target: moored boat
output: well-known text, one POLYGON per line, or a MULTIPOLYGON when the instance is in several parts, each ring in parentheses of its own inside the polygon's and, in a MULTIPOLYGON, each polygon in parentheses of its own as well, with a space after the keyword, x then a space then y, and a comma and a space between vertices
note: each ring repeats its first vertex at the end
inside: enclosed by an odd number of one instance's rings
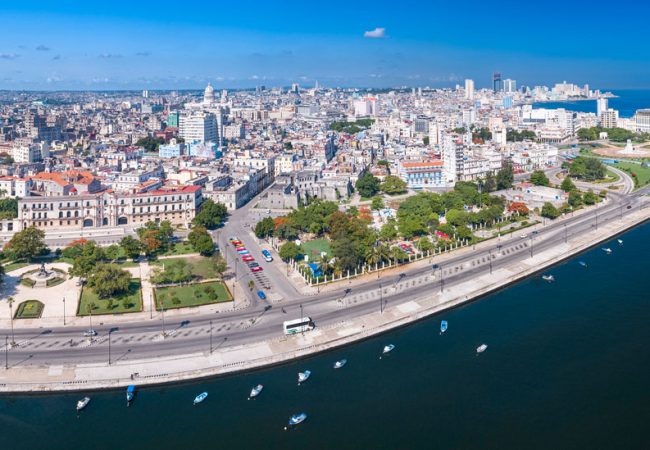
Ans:
POLYGON ((305 372, 299 372, 298 377, 298 384, 300 384, 308 380, 311 374, 311 371, 307 370, 303 371, 305 372))
POLYGON ((134 385, 130 385, 127 387, 126 396, 127 404, 129 404, 133 401, 135 394, 135 387, 134 385))
POLYGON ((202 402, 207 398, 208 394, 207 392, 204 392, 196 396, 193 402, 194 405, 196 405, 202 402))
POLYGON ((579 263, 578 261, 579 265, 585 268, 587 268, 587 263, 583 261, 579 261, 579 263))
POLYGON ((621 239, 617 239, 617 241, 619 245, 623 245, 623 240, 621 239))
POLYGON ((602 248, 603 251, 607 254, 611 254, 612 252, 611 248, 602 248))
POLYGON ((447 330, 448 326, 448 322, 446 320, 442 320, 440 326, 440 334, 444 334, 447 330))
POLYGON ((394 350, 395 346, 396 345, 390 344, 389 344, 385 346, 382 351, 382 354, 387 354, 394 350))
POLYGON ((249 399, 257 397, 261 393, 263 389, 263 385, 262 384, 258 384, 258 385, 251 389, 250 396, 249 394, 249 399))
POLYGON ((79 411, 83 410, 87 406, 91 399, 88 397, 84 397, 84 398, 78 401, 76 406, 76 410, 79 411))
POLYGON ((345 359, 340 360, 336 361, 334 365, 334 369, 339 369, 343 367, 347 362, 347 360, 345 359))
POLYGON ((555 279, 553 275, 543 275, 542 278, 544 281, 551 282, 555 281, 555 279))
POLYGON ((485 344, 481 344, 476 350, 477 354, 483 353, 487 348, 487 345, 485 344))
POLYGON ((288 427, 286 427, 285 426, 285 430, 289 427, 294 427, 295 426, 303 422, 307 419, 307 414, 305 413, 300 413, 294 415, 290 417, 288 424, 288 427))

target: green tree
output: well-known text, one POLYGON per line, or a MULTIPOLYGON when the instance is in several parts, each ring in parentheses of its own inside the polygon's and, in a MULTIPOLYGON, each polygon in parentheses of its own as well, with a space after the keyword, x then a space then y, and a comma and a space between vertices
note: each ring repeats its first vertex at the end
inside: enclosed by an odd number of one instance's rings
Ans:
POLYGON ((33 226, 27 228, 14 234, 10 241, 5 245, 5 250, 11 250, 12 254, 18 259, 26 258, 31 259, 41 255, 47 251, 47 247, 44 243, 45 232, 33 226))
POLYGON ((391 241, 396 238, 398 233, 397 228, 397 223, 394 219, 390 219, 387 223, 382 226, 379 232, 379 239, 382 241, 391 241))
POLYGON ((581 194, 576 190, 571 190, 573 191, 569 191, 568 201, 567 201, 569 205, 573 208, 575 208, 581 205, 583 200, 581 194))
POLYGON ((393 176, 389 175, 384 178, 383 182, 381 182, 380 187, 381 191, 389 195, 394 195, 401 194, 407 192, 407 183, 397 176, 393 176))
POLYGON ((513 186, 514 178, 514 173, 512 163, 509 161, 505 161, 501 169, 497 172, 496 179, 497 190, 509 189, 513 186))
POLYGON ((584 203, 587 205, 592 205, 598 202, 598 197, 594 192, 594 191, 590 189, 589 191, 584 194, 583 199, 584 203))
POLYGON ((299 255, 302 254, 300 246, 291 241, 285 243, 280 247, 279 252, 280 257, 283 261, 296 260, 299 255))
POLYGON ((123 248, 124 252, 127 257, 135 260, 139 257, 142 251, 142 245, 139 240, 136 239, 129 235, 123 237, 120 241, 119 245, 123 248))
POLYGON ((223 256, 219 253, 214 255, 211 259, 211 263, 214 271, 218 274, 219 278, 223 279, 223 275, 227 270, 227 265, 226 261, 223 256))
POLYGON ((106 258, 110 261, 114 261, 118 259, 121 255, 121 251, 120 246, 116 244, 112 244, 106 248, 104 253, 105 253, 106 258))
POLYGON ((540 170, 536 170, 531 174, 530 179, 531 183, 532 183, 537 186, 548 186, 550 185, 550 181, 544 172, 544 171, 540 170))
POLYGON ((202 203, 199 211, 193 219, 193 224, 205 227, 207 229, 213 229, 219 226, 227 216, 227 210, 226 206, 220 203, 215 203, 212 199, 207 199, 202 203))
POLYGON ((495 178, 491 172, 489 172, 486 176, 486 177, 483 183, 483 187, 482 192, 487 192, 487 193, 495 191, 497 187, 497 184, 495 178))
POLYGON ((188 241, 192 246, 194 250, 198 252, 203 256, 209 256, 213 255, 215 250, 214 246, 214 242, 211 235, 205 228, 196 225, 188 235, 188 241))
POLYGON ((356 189, 362 197, 368 198, 372 197, 378 193, 380 188, 380 181, 369 172, 365 172, 357 181, 355 185, 356 189))
POLYGON ((568 193, 576 191, 576 187, 572 180, 571 180, 570 176, 566 176, 563 180, 560 186, 560 187, 563 191, 568 193))
POLYGON ((119 266, 112 264, 100 264, 93 271, 88 280, 88 284, 98 296, 100 298, 104 298, 113 297, 120 294, 128 292, 131 276, 129 272, 120 268, 119 266))
POLYGON ((80 251, 78 255, 74 258, 72 267, 69 270, 71 275, 81 277, 85 277, 92 273, 98 266, 106 258, 104 250, 93 241, 89 241, 79 245, 80 251))
POLYGON ((378 211, 379 210, 384 209, 385 206, 382 197, 378 196, 376 196, 372 198, 371 205, 371 209, 374 210, 378 211))
POLYGON ((605 178, 606 172, 606 168, 598 158, 583 157, 579 156, 572 161, 569 170, 570 176, 589 181, 596 181, 605 178))
POLYGON ((551 219, 555 219, 560 216, 560 212, 553 204, 549 202, 545 202, 543 205, 541 212, 541 216, 547 218, 551 219))
POLYGON ((273 218, 267 217, 258 222, 255 227, 255 234, 258 238, 262 239, 267 237, 272 236, 275 229, 275 224, 273 218))

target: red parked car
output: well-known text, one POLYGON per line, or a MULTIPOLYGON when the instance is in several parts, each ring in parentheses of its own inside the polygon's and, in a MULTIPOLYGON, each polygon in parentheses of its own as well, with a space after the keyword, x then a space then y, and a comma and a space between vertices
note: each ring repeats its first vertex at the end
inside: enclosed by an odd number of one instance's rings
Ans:
POLYGON ((250 262, 254 261, 254 257, 253 257, 249 255, 243 255, 242 260, 245 262, 250 262))
POLYGON ((251 271, 254 272, 259 272, 263 270, 264 269, 260 266, 255 267, 251 268, 251 271))

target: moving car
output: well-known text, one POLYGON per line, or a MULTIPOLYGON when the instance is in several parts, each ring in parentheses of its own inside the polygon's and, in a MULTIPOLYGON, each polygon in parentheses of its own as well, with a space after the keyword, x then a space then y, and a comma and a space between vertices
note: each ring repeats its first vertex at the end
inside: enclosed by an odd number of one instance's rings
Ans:
POLYGON ((83 335, 85 336, 83 337, 93 337, 97 335, 97 332, 93 329, 89 329, 85 331, 84 331, 83 335))
POLYGON ((273 258, 271 254, 268 250, 264 249, 266 250, 262 250, 262 254, 266 262, 272 262, 273 260, 273 258))

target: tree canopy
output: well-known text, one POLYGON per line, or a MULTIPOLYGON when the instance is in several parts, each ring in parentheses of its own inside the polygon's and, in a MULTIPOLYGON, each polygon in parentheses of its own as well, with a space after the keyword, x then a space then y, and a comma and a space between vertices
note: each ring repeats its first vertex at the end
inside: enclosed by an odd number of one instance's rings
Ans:
POLYGON ((550 181, 544 172, 544 171, 540 170, 536 170, 531 174, 530 179, 531 183, 538 186, 550 186, 550 181))
POLYGON ((505 161, 501 169, 497 172, 496 179, 497 190, 509 189, 512 188, 514 180, 514 173, 512 163, 509 161, 505 161))
POLYGON ((10 241, 5 245, 5 252, 9 252, 17 259, 27 258, 31 259, 41 255, 47 251, 47 246, 44 244, 45 232, 33 226, 31 226, 14 234, 10 241))
POLYGON ((90 276, 88 280, 88 284, 93 290, 99 298, 108 298, 128 291, 131 278, 130 273, 113 264, 100 264, 95 269, 90 276))
POLYGON ((393 176, 389 175, 384 178, 380 185, 380 190, 389 195, 393 195, 402 194, 407 192, 407 183, 397 176, 393 176))
POLYGON ((214 254, 215 250, 214 242, 209 232, 203 227, 197 226, 192 229, 192 230, 188 235, 188 242, 192 245, 193 249, 199 253, 203 256, 210 256, 214 254))
POLYGON ((593 181, 605 178, 606 172, 606 168, 600 160, 596 158, 577 156, 571 163, 569 170, 570 175, 574 177, 588 181, 593 181))
POLYGON ((380 189, 380 183, 379 179, 374 176, 369 172, 365 172, 356 182, 355 187, 359 193, 363 197, 368 198, 372 197, 378 193, 380 189))
POLYGON ((227 207, 221 203, 216 203, 211 199, 207 199, 201 204, 199 212, 196 215, 193 220, 193 224, 205 227, 207 229, 213 229, 219 226, 227 216, 227 207))

